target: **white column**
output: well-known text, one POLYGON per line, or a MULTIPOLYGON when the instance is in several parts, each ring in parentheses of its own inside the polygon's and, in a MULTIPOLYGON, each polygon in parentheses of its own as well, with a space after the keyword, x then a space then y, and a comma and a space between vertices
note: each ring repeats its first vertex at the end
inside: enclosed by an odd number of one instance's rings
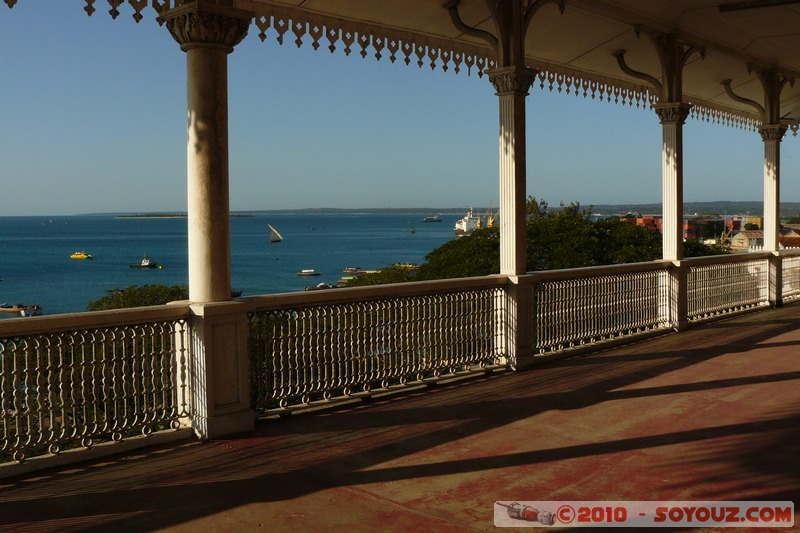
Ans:
POLYGON ((662 213, 663 259, 676 261, 682 259, 683 251, 683 140, 682 129, 690 108, 689 104, 677 102, 667 103, 654 105, 662 126, 662 213))
POLYGON ((227 52, 218 49, 205 47, 187 49, 187 111, 188 133, 187 137, 189 288, 190 301, 201 302, 223 301, 230 299, 229 181, 228 170, 227 83, 227 52))
POLYGON ((513 66, 494 69, 488 72, 490 81, 495 88, 499 101, 499 150, 500 234, 500 273, 509 276, 504 303, 500 310, 503 327, 500 335, 506 356, 506 362, 513 368, 523 366, 532 360, 534 323, 531 286, 526 284, 521 285, 518 276, 525 274, 527 265, 526 242, 526 116, 525 99, 537 73, 534 69, 513 66))
POLYGON ((664 102, 654 106, 662 126, 662 233, 663 259, 674 261, 676 266, 670 274, 669 286, 665 288, 669 296, 669 309, 664 311, 666 320, 676 329, 685 329, 688 323, 687 272, 680 264, 683 254, 683 140, 682 129, 691 105, 680 102, 664 102))
POLYGON ((764 143, 764 225, 763 229, 764 237, 764 251, 777 251, 779 247, 779 235, 780 225, 779 221, 780 183, 780 143, 788 127, 780 124, 764 125, 758 129, 764 143))
POLYGON ((189 298, 193 302, 188 350, 187 375, 181 378, 188 389, 190 417, 193 429, 201 438, 212 438, 253 430, 255 417, 249 406, 249 392, 246 306, 241 302, 225 302, 231 299, 229 207, 227 56, 246 35, 253 13, 205 1, 196 1, 162 13, 168 29, 187 56, 187 135, 189 298))
POLYGON ((228 140, 227 56, 246 35, 253 13, 201 1, 182 6, 163 14, 168 29, 187 55, 187 173, 188 213, 189 299, 194 302, 216 302, 230 299, 230 260, 228 140))
POLYGON ((769 280, 769 301, 772 306, 782 306, 782 259, 777 253, 779 249, 780 225, 780 143, 788 127, 780 124, 767 124, 758 129, 764 143, 764 224, 763 228, 764 240, 764 251, 774 252, 770 259, 769 280))
POLYGON ((526 133, 526 112, 525 99, 536 75, 536 70, 522 67, 504 67, 488 71, 490 81, 495 88, 499 101, 499 138, 500 246, 500 273, 506 275, 518 275, 526 273, 526 133))

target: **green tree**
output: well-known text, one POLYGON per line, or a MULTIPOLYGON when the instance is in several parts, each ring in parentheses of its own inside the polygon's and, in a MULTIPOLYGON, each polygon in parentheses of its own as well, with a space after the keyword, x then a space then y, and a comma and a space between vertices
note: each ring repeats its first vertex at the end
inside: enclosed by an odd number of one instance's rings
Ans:
POLYGON ((759 228, 758 224, 754 223, 746 223, 744 226, 744 230, 758 230, 759 228))
POLYGON ((705 244, 695 240, 686 240, 683 244, 683 255, 685 258, 730 254, 732 251, 729 245, 719 244, 705 244))
POLYGON ((544 200, 539 200, 533 196, 529 196, 526 205, 526 214, 528 218, 540 218, 544 217, 548 215, 548 203, 544 200))
POLYGON ((91 303, 86 307, 90 311, 109 310, 145 306, 161 305, 178 300, 187 299, 188 288, 184 285, 167 286, 155 284, 140 286, 132 285, 125 289, 111 289, 106 291, 107 295, 91 303))
POLYGON ((372 272, 353 277, 347 284, 348 287, 356 287, 408 282, 414 281, 415 275, 415 271, 411 269, 398 266, 392 266, 380 269, 376 272, 372 272))
POLYGON ((599 249, 595 251, 597 264, 617 264, 652 261, 662 258, 662 237, 660 232, 617 219, 599 219, 594 224, 594 229, 598 236, 599 244, 599 249))
POLYGON ((426 261, 420 267, 415 277, 418 280, 426 280, 491 275, 499 273, 500 269, 499 236, 499 228, 495 227, 478 229, 470 235, 451 240, 429 253, 426 257, 426 261))
POLYGON ((562 205, 558 211, 550 212, 547 216, 530 219, 527 226, 527 270, 544 270, 573 268, 600 264, 598 257, 600 243, 593 224, 586 212, 582 211, 579 203, 573 203, 568 206, 562 205))

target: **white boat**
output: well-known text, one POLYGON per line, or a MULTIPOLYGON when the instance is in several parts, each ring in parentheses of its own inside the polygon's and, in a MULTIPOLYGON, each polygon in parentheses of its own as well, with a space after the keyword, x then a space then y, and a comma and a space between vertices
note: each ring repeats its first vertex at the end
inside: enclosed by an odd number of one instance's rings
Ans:
POLYGON ((146 254, 139 263, 133 263, 129 264, 130 268, 143 268, 147 269, 152 268, 161 268, 157 263, 153 261, 146 254))
POLYGON ((469 235, 474 231, 482 226, 482 221, 480 216, 473 215, 472 209, 467 211, 466 216, 456 221, 454 232, 457 237, 469 235))
POLYGON ((484 227, 493 227, 498 214, 499 213, 492 214, 491 208, 488 209, 485 216, 486 220, 484 221, 482 216, 473 214, 473 210, 470 208, 467 212, 466 216, 458 220, 455 225, 454 230, 455 235, 458 237, 469 235, 477 229, 484 227))
POLYGON ((272 226, 269 223, 268 225, 270 232, 270 243, 275 243, 280 242, 284 240, 283 236, 272 226))

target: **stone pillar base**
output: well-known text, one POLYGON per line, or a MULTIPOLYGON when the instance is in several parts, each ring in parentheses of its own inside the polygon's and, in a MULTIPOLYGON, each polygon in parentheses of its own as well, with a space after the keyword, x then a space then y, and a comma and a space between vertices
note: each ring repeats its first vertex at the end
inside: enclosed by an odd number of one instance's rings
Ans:
POLYGON ((506 363, 510 368, 515 369, 532 364, 534 357, 534 307, 532 289, 531 284, 520 284, 519 276, 509 276, 505 291, 506 293, 504 307, 503 335, 506 358, 506 363))
POLYGON ((190 410, 193 430, 200 438, 206 439, 252 431, 255 425, 255 418, 250 403, 247 306, 242 302, 221 302, 206 304, 192 304, 191 335, 192 350, 189 365, 190 410))
POLYGON ((242 433, 249 433, 253 431, 255 427, 255 415, 252 409, 244 410, 222 415, 204 418, 196 416, 192 422, 194 434, 203 440, 214 439, 242 433))

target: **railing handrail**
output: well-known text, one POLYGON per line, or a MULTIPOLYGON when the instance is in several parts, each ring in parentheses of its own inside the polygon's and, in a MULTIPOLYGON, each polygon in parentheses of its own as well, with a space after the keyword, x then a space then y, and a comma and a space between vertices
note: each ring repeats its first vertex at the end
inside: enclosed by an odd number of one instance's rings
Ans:
POLYGON ((266 310, 322 304, 323 305, 341 304, 356 301, 360 302, 380 299, 388 297, 395 298, 422 296, 450 291, 464 291, 502 287, 507 283, 507 276, 501 275, 492 275, 483 277, 462 278, 390 284, 375 286, 340 288, 327 290, 242 297, 236 300, 247 303, 248 310, 266 310))
POLYGON ((690 267, 725 264, 754 261, 754 260, 767 259, 776 255, 774 252, 744 252, 722 255, 696 257, 688 258, 681 260, 681 264, 690 267))
POLYGON ((0 337, 31 335, 72 330, 91 329, 128 325, 164 320, 188 318, 190 314, 188 302, 182 301, 163 305, 111 310, 61 314, 19 318, 13 318, 0 320, 0 337))
POLYGON ((647 272, 669 268, 673 267, 673 262, 666 260, 636 263, 629 263, 614 265, 606 265, 565 269, 529 272, 525 275, 520 277, 521 281, 540 282, 551 281, 568 280, 589 277, 598 277, 606 275, 617 275, 629 273, 647 272))
POLYGON ((778 251, 777 254, 778 255, 782 257, 789 257, 800 256, 800 248, 783 248, 778 251))

